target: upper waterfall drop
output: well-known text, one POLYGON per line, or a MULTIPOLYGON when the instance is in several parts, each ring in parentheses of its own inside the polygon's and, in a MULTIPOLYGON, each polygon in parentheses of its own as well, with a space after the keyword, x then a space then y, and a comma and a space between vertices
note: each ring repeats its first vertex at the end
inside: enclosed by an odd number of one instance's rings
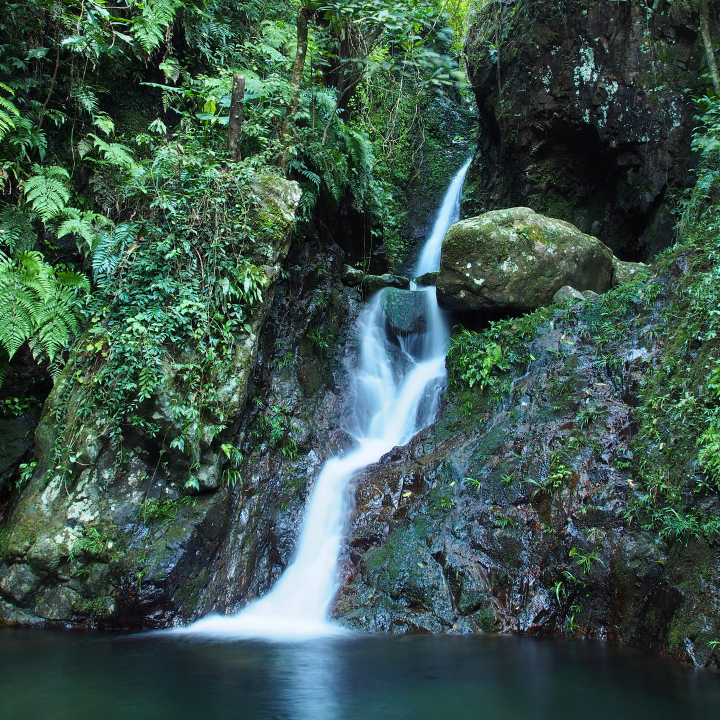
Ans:
MULTIPOLYGON (((311 495, 294 560, 267 595, 253 602, 234 616, 210 616, 197 621, 181 632, 230 637, 248 637, 284 640, 315 637, 340 633, 343 629, 327 620, 328 613, 338 585, 337 560, 341 547, 345 522, 349 510, 347 498, 351 479, 359 470, 377 461, 394 447, 405 444, 418 432, 433 422, 436 416, 441 392, 446 380, 445 360, 450 330, 437 304, 435 287, 422 288, 426 298, 426 329, 424 333, 393 339, 388 337, 381 290, 370 300, 359 321, 360 358, 349 406, 354 409, 353 425, 349 430, 357 442, 357 447, 342 457, 330 458, 320 472, 311 495)), ((469 159, 453 178, 444 197, 432 232, 422 251, 415 271, 417 276, 439 269, 442 239, 450 225, 459 219, 462 184, 469 165, 469 159)))
POLYGON ((414 270, 414 276, 419 277, 429 272, 437 271, 440 267, 442 242, 449 227, 460 219, 460 206, 464 181, 473 158, 469 158, 453 178, 447 190, 430 235, 423 247, 414 270))

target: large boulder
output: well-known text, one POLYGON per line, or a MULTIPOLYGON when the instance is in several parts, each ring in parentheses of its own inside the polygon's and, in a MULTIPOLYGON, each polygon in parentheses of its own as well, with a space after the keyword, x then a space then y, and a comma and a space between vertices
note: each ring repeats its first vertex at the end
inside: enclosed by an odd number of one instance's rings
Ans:
POLYGON ((455 311, 497 310, 509 313, 527 312, 552 303, 554 294, 562 287, 569 285, 579 291, 605 292, 611 287, 613 272, 613 256, 610 250, 597 239, 585 234, 569 223, 541 215, 528 208, 520 207, 492 212, 455 223, 449 230, 443 242, 440 274, 437 283, 438 302, 442 308, 455 311))

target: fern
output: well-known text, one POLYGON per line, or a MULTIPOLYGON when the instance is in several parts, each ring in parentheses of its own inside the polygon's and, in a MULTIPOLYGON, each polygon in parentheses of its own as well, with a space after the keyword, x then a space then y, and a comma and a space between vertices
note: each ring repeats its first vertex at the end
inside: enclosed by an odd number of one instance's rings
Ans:
POLYGON ((37 330, 31 346, 34 355, 46 354, 51 362, 70 342, 78 327, 79 319, 76 309, 76 295, 73 289, 62 285, 58 281, 54 288, 54 292, 44 300, 42 312, 37 315, 34 319, 37 325, 37 330))
POLYGON ((0 242, 7 247, 10 251, 19 250, 29 250, 33 248, 37 238, 28 216, 26 212, 14 205, 6 205, 0 212, 0 242))
MULTIPOLYGON (((15 122, 15 129, 7 137, 6 142, 17 149, 19 156, 18 160, 29 161, 33 151, 37 151, 37 156, 41 161, 44 159, 47 149, 47 138, 43 130, 39 129, 29 118, 21 117, 15 122)), ((16 176, 20 173, 15 171, 16 176)))
POLYGON ((47 356, 51 363, 68 344, 78 329, 80 318, 77 295, 78 291, 90 291, 88 279, 80 273, 70 270, 56 270, 46 263, 40 252, 21 252, 12 259, 0 252, 0 345, 10 360, 25 341, 29 341, 32 352, 36 358, 47 356))
POLYGON ((91 252, 99 239, 98 225, 109 225, 109 221, 103 216, 90 211, 82 213, 75 209, 71 208, 66 211, 67 219, 62 222, 58 230, 58 238, 60 239, 70 234, 74 234, 80 236, 87 244, 91 252))
POLYGON ((105 287, 108 281, 113 274, 126 248, 135 242, 137 225, 133 223, 121 223, 112 232, 104 231, 99 232, 97 242, 92 250, 92 258, 93 276, 97 284, 101 287, 105 287))
POLYGON ((135 161, 131 154, 132 152, 128 146, 118 143, 110 143, 89 132, 88 137, 92 139, 94 147, 98 149, 102 154, 105 162, 111 165, 124 169, 129 170, 135 167, 135 161))
POLYGON ((103 132, 105 135, 110 136, 114 131, 115 127, 114 123, 111 118, 105 115, 96 115, 93 120, 93 125, 103 132))
POLYGON ((71 98, 75 103, 79 109, 84 111, 93 118, 97 114, 99 107, 99 100, 93 91, 88 86, 74 86, 71 92, 71 98))
POLYGON ((138 41, 145 52, 149 55, 161 44, 164 39, 166 30, 172 23, 176 12, 183 4, 181 0, 143 0, 133 3, 142 13, 132 18, 134 38, 138 41))
POLYGON ((33 170, 36 174, 24 182, 24 192, 26 200, 45 223, 63 213, 70 198, 70 191, 65 183, 70 179, 68 172, 60 166, 43 167, 35 165, 33 170))
POLYGON ((312 183, 319 191, 320 187, 321 179, 319 175, 309 170, 301 160, 293 159, 288 164, 289 168, 296 171, 312 183))
MULTIPOLYGON (((15 118, 20 118, 20 113, 16 106, 7 98, 0 96, 0 140, 2 140, 9 131, 15 128, 15 118)), ((0 87, 14 96, 14 91, 4 83, 0 83, 0 87)))

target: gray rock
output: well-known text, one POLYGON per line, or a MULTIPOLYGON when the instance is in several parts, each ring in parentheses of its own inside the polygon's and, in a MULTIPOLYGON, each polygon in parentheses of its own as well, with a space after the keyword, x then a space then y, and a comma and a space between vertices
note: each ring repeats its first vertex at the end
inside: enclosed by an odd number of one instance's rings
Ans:
POLYGON ((610 288, 613 272, 613 256, 610 250, 597 239, 585 234, 569 223, 541 215, 528 208, 520 207, 496 211, 455 223, 449 230, 443 242, 440 274, 437 283, 439 304, 445 309, 459 311, 501 310, 507 312, 527 312, 552 303, 554 294, 567 284, 580 291, 604 292, 610 288))
POLYGON ((62 585, 57 585, 44 592, 35 605, 34 611, 37 616, 50 620, 61 621, 71 620, 74 616, 76 607, 81 600, 81 596, 77 592, 70 588, 62 585))
POLYGON ((417 284, 417 285, 425 287, 432 286, 436 286, 439 273, 438 271, 432 271, 434 272, 429 272, 415 279, 417 284))
POLYGON ((14 564, 0 573, 0 592, 8 599, 17 605, 22 606, 26 604, 33 594, 40 580, 39 576, 26 564, 14 564))
POLYGON ((643 263, 636 263, 623 261, 613 258, 613 269, 612 285, 613 287, 639 278, 648 276, 651 272, 650 267, 643 263))
POLYGON ((571 286, 567 285, 560 288, 553 297, 554 302, 559 303, 563 303, 569 301, 585 301, 585 296, 580 292, 571 286))
POLYGON ((31 431, 31 425, 25 417, 0 418, 0 435, 3 441, 0 450, 0 490, 4 487, 23 456, 31 446, 32 442, 31 431))
POLYGON ((362 281, 362 288, 364 292, 371 294, 376 292, 386 287, 406 289, 410 286, 408 278, 387 273, 379 276, 373 275, 366 275, 362 281))
POLYGON ((403 335, 416 334, 424 331, 427 321, 427 293, 423 291, 415 291, 387 288, 383 293, 381 300, 381 305, 388 321, 396 334, 403 335))
POLYGON ((363 271, 346 264, 343 268, 341 277, 343 284, 349 287, 355 287, 361 284, 365 275, 363 271))

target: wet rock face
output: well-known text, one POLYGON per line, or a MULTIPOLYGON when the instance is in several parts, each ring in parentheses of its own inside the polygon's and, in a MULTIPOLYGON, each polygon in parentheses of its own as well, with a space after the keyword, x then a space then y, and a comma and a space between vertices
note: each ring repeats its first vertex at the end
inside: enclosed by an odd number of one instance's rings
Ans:
POLYGON ((451 226, 443 242, 440 273, 437 281, 438 303, 445 309, 456 311, 498 310, 512 314, 526 312, 552 303, 554 294, 562 287, 569 285, 580 291, 606 292, 611 286, 613 271, 613 257, 608 248, 595 238, 585 234, 569 223, 545 217, 527 208, 515 208, 490 212, 478 217, 463 220, 451 226))
POLYGON ((621 372, 611 372, 599 361, 584 323, 573 320, 596 306, 587 304, 558 312, 528 347, 533 363, 515 375, 506 392, 493 396, 478 389, 447 397, 437 423, 359 474, 355 482, 355 504, 348 530, 348 543, 341 560, 342 583, 334 609, 335 618, 349 627, 372 632, 505 632, 576 635, 658 647, 685 661, 702 664, 714 661, 705 639, 718 633, 718 548, 704 541, 672 542, 640 526, 632 517, 633 403, 641 377, 662 356, 658 342, 642 343, 632 332, 611 351, 620 361, 621 372))
POLYGON ((487 4, 471 28, 467 40, 468 73, 478 105, 481 124, 480 144, 465 187, 464 216, 502 207, 531 206, 540 212, 572 222, 584 232, 597 236, 624 259, 642 260, 668 245, 671 239, 670 198, 693 182, 693 161, 689 152, 695 110, 691 97, 702 92, 700 76, 705 62, 697 13, 690 2, 662 0, 652 3, 571 0, 563 3, 517 1, 511 14, 506 8, 499 16, 499 2, 487 4))
POLYGON ((184 601, 194 594, 227 531, 231 506, 231 483, 221 481, 228 462, 221 445, 230 442, 242 423, 265 322, 272 305, 277 278, 289 248, 295 210, 301 194, 297 184, 272 176, 259 176, 256 188, 260 201, 252 220, 261 227, 252 260, 263 267, 269 281, 262 303, 256 305, 246 333, 238 339, 218 389, 218 416, 209 418, 199 438, 199 495, 190 498, 181 492, 189 475, 187 457, 171 443, 178 419, 172 412, 177 389, 170 374, 164 377, 154 397, 148 399, 137 411, 147 423, 124 428, 120 442, 107 430, 110 425, 102 407, 81 408, 81 392, 75 382, 76 360, 83 344, 76 347, 48 399, 36 433, 37 467, 16 501, 0 534, 0 623, 21 624, 53 623, 132 627, 155 627, 170 624, 184 609, 184 601), (67 425, 77 429, 68 467, 59 466, 54 448, 67 425), (161 432, 145 432, 155 423, 161 432))
POLYGON ((249 391, 251 399, 235 442, 243 454, 238 483, 230 491, 228 524, 218 549, 196 577, 188 577, 176 595, 179 618, 188 621, 210 612, 235 612, 251 600, 266 594, 292 560, 308 496, 326 460, 350 447, 353 439, 343 430, 346 407, 342 401, 348 394, 348 365, 352 365, 357 348, 356 325, 362 306, 360 289, 344 287, 341 281, 346 254, 336 245, 325 246, 317 237, 305 237, 293 246, 286 263, 290 277, 279 283, 262 337, 249 391))

